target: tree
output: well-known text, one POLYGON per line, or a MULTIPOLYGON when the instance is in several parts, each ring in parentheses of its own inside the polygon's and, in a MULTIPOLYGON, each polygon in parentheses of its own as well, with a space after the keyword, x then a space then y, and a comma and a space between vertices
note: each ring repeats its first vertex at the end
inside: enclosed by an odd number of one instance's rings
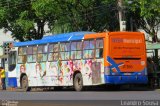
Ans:
POLYGON ((160 1, 158 0, 135 0, 130 4, 127 3, 131 0, 126 0, 127 5, 129 5, 126 7, 130 7, 130 10, 131 8, 133 14, 136 14, 136 18, 135 21, 138 25, 139 26, 147 33, 152 37, 152 41, 154 42, 158 42, 157 34, 159 29, 160 23, 160 7, 159 9, 160 1))
POLYGON ((30 14, 26 14, 30 12, 30 1, 28 0, 23 1, 21 0, 14 0, 10 1, 8 0, 2 1, 4 0, 0 0, 0 28, 3 28, 7 31, 11 31, 12 33, 13 38, 18 39, 21 41, 24 41, 26 39, 32 39, 26 34, 29 29, 33 28, 34 24, 31 19, 26 22, 27 21, 23 18, 27 17, 25 16, 30 14))
POLYGON ((78 0, 57 0, 60 5, 60 9, 65 10, 65 14, 63 14, 58 21, 60 24, 64 22, 64 23, 68 25, 69 31, 103 31, 106 29, 111 31, 113 30, 117 30, 119 24, 118 24, 116 4, 115 0, 78 0))
POLYGON ((51 24, 57 21, 59 17, 59 13, 60 13, 62 12, 58 10, 60 10, 59 7, 60 3, 59 5, 58 2, 55 0, 37 0, 33 2, 32 3, 32 8, 34 11, 37 18, 38 19, 35 19, 38 29, 38 31, 42 32, 40 34, 40 38, 42 38, 44 33, 44 25, 46 24, 48 25, 51 30, 53 26, 54 28, 54 24, 51 24))
POLYGON ((54 19, 54 15, 52 15, 55 10, 54 11, 54 7, 56 7, 56 4, 54 4, 53 0, 14 0, 4 0, 6 1, 0 0, 0 28, 4 28, 7 31, 11 31, 12 33, 12 37, 15 39, 22 41, 30 40, 35 39, 41 39, 43 36, 45 32, 44 31, 44 26, 49 20, 54 19), (52 11, 47 12, 50 8, 52 11))
POLYGON ((75 31, 94 31, 98 32, 106 30, 106 29, 110 31, 118 30, 119 29, 119 25, 117 15, 116 0, 4 0, 0 0, 0 28, 4 28, 7 31, 11 31, 12 33, 12 37, 15 39, 22 41, 37 39, 41 39, 45 33, 44 26, 48 24, 49 30, 53 33, 59 33, 75 31))

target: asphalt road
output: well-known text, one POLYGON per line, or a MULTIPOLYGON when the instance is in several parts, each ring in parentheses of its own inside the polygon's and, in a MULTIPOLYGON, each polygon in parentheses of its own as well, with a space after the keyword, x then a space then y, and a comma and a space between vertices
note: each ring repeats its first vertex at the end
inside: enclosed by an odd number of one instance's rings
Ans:
MULTIPOLYGON (((47 106, 76 106, 108 106, 105 104, 109 104, 109 106, 111 106, 120 105, 123 100, 138 100, 136 101, 142 100, 140 101, 148 100, 152 101, 152 100, 160 100, 160 95, 160 89, 151 90, 143 88, 140 88, 136 89, 132 88, 130 89, 123 89, 116 91, 100 89, 92 89, 88 91, 77 92, 69 89, 65 90, 57 91, 44 91, 38 90, 40 91, 25 92, 19 91, 21 90, 12 91, 6 90, 8 91, 0 91, 0 98, 1 102, 9 102, 8 101, 12 103, 13 102, 18 102, 18 106, 47 106)), ((160 102, 160 101, 158 101, 159 103, 157 106, 160 105, 160 102)))

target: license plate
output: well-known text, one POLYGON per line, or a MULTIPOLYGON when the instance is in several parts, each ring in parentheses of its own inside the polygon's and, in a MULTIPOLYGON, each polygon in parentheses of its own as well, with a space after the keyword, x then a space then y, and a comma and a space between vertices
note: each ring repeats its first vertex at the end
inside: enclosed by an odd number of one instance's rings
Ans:
POLYGON ((131 75, 131 73, 124 73, 124 75, 131 75))

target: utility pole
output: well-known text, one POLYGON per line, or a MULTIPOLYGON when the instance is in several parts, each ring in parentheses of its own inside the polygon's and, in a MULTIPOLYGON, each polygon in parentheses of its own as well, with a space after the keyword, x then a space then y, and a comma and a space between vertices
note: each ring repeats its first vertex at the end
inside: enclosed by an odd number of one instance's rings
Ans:
POLYGON ((131 16, 130 18, 130 26, 132 32, 133 30, 133 20, 131 16))
POLYGON ((123 20, 123 8, 122 4, 123 6, 123 1, 122 0, 118 0, 118 9, 119 13, 118 11, 119 15, 119 21, 120 27, 120 31, 125 31, 126 29, 126 21, 123 20))

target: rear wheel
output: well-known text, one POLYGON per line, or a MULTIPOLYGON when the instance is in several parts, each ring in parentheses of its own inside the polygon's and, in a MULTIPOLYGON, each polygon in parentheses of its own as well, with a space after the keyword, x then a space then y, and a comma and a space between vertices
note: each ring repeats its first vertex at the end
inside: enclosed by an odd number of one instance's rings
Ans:
POLYGON ((74 85, 74 89, 77 91, 82 91, 83 87, 83 81, 81 73, 77 73, 74 78, 74 83, 73 81, 74 85))
POLYGON ((25 75, 24 75, 21 80, 21 86, 24 92, 25 91, 30 91, 31 89, 32 88, 28 86, 28 77, 25 75))

